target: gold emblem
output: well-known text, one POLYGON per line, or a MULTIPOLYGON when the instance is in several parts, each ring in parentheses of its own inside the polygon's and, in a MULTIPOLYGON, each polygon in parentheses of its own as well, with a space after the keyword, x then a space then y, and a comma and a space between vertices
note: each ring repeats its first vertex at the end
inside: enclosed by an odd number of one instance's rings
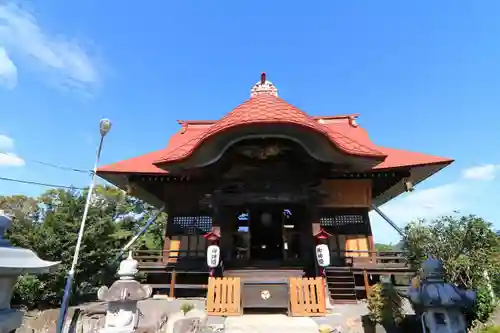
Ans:
POLYGON ((265 290, 261 291, 261 299, 266 300, 268 300, 271 296, 270 292, 268 290, 265 290))

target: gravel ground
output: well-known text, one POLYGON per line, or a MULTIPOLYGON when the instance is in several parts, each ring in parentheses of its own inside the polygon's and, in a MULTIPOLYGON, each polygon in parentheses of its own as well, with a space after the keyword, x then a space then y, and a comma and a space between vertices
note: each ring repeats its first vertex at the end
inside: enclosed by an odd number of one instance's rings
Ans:
MULTIPOLYGON (((325 317, 312 317, 294 318, 283 315, 269 314, 247 314, 237 317, 229 317, 209 316, 203 332, 245 333, 249 332, 262 333, 298 332, 303 333, 318 332, 319 325, 328 325, 334 328, 341 326, 344 333, 359 333, 364 332, 362 325, 362 319, 368 312, 365 303, 343 305, 334 305, 333 310, 325 317)), ((183 303, 192 303, 196 309, 205 311, 205 299, 195 298, 188 299, 162 300, 149 299, 138 303, 141 312, 140 327, 140 332, 151 332, 169 315, 179 311, 183 303)), ((26 317, 23 327, 17 333, 26 333, 39 332, 50 333, 55 331, 55 323, 57 319, 58 309, 41 312, 33 313, 26 317)), ((104 303, 91 303, 78 307, 87 312, 93 310, 102 311, 106 308, 104 303)), ((412 313, 410 307, 406 304, 405 309, 407 313, 412 313)), ((70 318, 72 310, 67 316, 70 318)))

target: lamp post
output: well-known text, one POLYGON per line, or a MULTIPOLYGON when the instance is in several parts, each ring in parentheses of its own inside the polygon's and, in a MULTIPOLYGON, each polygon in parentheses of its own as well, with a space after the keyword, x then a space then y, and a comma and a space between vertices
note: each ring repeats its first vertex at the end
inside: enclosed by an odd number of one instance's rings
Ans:
POLYGON ((57 333, 61 333, 62 332, 67 312, 75 271, 78 262, 79 254, 84 232, 87 217, 92 197, 93 190, 95 185, 95 179, 97 168, 100 158, 104 138, 111 128, 111 122, 107 119, 102 119, 99 126, 100 134, 100 140, 96 155, 95 163, 91 177, 91 180, 87 195, 86 201, 78 235, 77 242, 73 256, 72 264, 67 276, 64 292, 59 315, 57 325, 57 333))

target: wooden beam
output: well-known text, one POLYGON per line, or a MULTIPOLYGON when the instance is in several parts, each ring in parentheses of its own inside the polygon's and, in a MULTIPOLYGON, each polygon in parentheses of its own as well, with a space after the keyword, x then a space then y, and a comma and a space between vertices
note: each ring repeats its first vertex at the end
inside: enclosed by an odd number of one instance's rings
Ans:
POLYGON ((171 274, 170 288, 169 291, 169 297, 174 298, 175 296, 175 289, 176 277, 177 273, 176 273, 175 269, 174 269, 171 274))
MULTIPOLYGON (((368 179, 391 178, 402 178, 411 176, 409 170, 399 170, 395 171, 369 172, 330 172, 317 176, 327 179, 368 179)), ((184 175, 136 175, 130 176, 130 180, 141 182, 180 183, 192 182, 199 183, 211 183, 213 179, 208 179, 204 177, 197 177, 195 178, 188 174, 184 175)))
POLYGON ((365 287, 366 294, 367 298, 371 292, 371 287, 370 287, 368 275, 366 270, 363 270, 364 287, 365 287))

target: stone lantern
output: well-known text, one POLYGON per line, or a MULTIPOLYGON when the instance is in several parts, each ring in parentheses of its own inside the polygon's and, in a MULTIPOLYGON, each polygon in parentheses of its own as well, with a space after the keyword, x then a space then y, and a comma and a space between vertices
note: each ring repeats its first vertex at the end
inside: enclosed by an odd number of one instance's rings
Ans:
POLYGON ((46 261, 39 258, 33 251, 26 249, 13 247, 9 241, 5 237, 5 233, 12 224, 12 219, 3 212, 5 211, 0 210, 0 333, 5 333, 12 332, 21 326, 23 317, 23 311, 10 308, 10 303, 14 288, 18 278, 22 274, 36 274, 47 273, 60 262, 56 262, 46 261))
POLYGON ((134 279, 138 271, 138 262, 132 258, 132 255, 130 251, 128 258, 121 262, 118 271, 119 280, 113 283, 109 288, 105 286, 101 287, 98 291, 98 299, 108 303, 105 322, 105 326, 101 333, 127 333, 132 332, 138 327, 139 319, 138 301, 147 299, 151 296, 152 290, 151 286, 147 285, 142 285, 134 279))
POLYGON ((452 284, 444 282, 444 269, 440 260, 433 258, 429 258, 423 263, 421 277, 419 284, 412 284, 408 290, 408 296, 411 302, 422 310, 422 324, 424 332, 435 333, 467 333, 467 326, 464 311, 471 308, 474 304, 476 300, 476 293, 471 290, 463 290, 452 284))

